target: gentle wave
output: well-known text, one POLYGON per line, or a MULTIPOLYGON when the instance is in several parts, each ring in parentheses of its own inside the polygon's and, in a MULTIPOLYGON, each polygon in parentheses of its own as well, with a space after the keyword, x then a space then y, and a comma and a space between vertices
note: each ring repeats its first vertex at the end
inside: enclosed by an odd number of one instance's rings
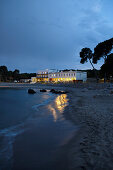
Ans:
MULTIPOLYGON (((31 117, 27 118, 25 122, 19 124, 2 130, 0 130, 0 170, 5 169, 11 170, 12 169, 13 161, 13 144, 15 140, 15 137, 19 135, 20 134, 21 134, 27 130, 26 128, 25 130, 25 124, 29 122, 27 121, 30 121, 32 117, 30 118, 31 117)), ((51 97, 47 99, 42 102, 42 103, 32 106, 32 108, 36 110, 37 112, 40 106, 42 106, 46 105, 52 101, 55 97, 53 94, 48 94, 50 93, 46 94, 50 96, 51 97)))
POLYGON ((37 111, 38 111, 40 106, 44 106, 51 102, 55 97, 53 94, 47 94, 51 97, 39 104, 37 104, 31 107, 34 109, 37 111))
POLYGON ((16 126, 12 126, 12 127, 1 130, 0 131, 0 138, 2 138, 2 141, 0 145, 0 165, 1 169, 7 168, 7 166, 9 170, 10 169, 12 168, 13 158, 12 160, 13 154, 13 144, 16 136, 24 132, 23 126, 24 126, 23 122, 22 124, 20 124, 16 126))

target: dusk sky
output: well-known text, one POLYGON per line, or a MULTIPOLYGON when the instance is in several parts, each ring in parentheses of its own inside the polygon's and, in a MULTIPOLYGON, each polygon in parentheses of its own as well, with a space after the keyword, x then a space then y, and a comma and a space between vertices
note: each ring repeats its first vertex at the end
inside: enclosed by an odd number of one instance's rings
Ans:
MULTIPOLYGON (((79 54, 80 50, 84 47, 88 47, 92 49, 100 42, 113 37, 113 0, 0 0, 0 65, 5 65, 11 70, 18 69, 22 72, 36 72, 41 69, 64 69, 68 68, 79 69, 86 69, 91 68, 90 64, 80 64, 80 59, 79 54)), ((102 62, 95 66, 99 68, 102 62)))

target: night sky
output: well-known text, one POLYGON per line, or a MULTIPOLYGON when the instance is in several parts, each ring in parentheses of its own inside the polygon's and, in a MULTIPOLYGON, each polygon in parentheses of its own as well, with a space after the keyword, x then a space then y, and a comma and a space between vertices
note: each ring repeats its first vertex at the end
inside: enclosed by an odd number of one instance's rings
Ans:
MULTIPOLYGON (((86 69, 91 68, 90 64, 80 64, 80 59, 79 54, 80 50, 84 47, 88 47, 92 49, 100 42, 113 37, 113 0, 0 0, 0 65, 5 65, 11 70, 18 69, 22 72, 36 72, 41 69, 64 69, 68 68, 79 69, 86 69)), ((95 66, 99 68, 102 62, 95 66)))

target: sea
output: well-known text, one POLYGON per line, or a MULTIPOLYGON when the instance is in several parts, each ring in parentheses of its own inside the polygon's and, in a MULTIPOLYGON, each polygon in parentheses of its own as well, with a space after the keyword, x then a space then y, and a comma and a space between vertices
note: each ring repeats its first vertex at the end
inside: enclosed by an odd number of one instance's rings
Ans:
POLYGON ((64 148, 71 139, 78 129, 79 127, 75 126, 71 121, 65 118, 64 112, 69 104, 69 100, 67 94, 52 94, 49 90, 45 93, 41 93, 39 88, 33 89, 37 92, 34 94, 28 94, 28 88, 13 88, 0 88, 0 170, 47 170, 64 169, 68 169, 66 160, 67 160, 66 152, 64 148))

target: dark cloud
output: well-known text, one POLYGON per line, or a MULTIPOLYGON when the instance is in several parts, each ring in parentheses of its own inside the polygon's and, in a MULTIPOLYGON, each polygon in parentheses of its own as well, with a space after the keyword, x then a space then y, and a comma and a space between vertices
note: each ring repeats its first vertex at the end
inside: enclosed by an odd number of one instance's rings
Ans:
MULTIPOLYGON (((39 69, 52 68, 79 68, 87 68, 91 66, 89 64, 81 65, 79 61, 79 53, 82 47, 89 47, 92 49, 99 42, 112 37, 113 24, 111 14, 106 12, 109 11, 110 6, 107 5, 107 10, 106 7, 107 1, 97 0, 58 0, 22 0, 0 0, 0 21, 1 25, 0 30, 0 56, 1 64, 6 64, 10 68, 19 68, 23 73, 24 71, 31 72, 35 72, 39 69)), ((113 2, 109 1, 109 4, 113 5, 113 2)))

